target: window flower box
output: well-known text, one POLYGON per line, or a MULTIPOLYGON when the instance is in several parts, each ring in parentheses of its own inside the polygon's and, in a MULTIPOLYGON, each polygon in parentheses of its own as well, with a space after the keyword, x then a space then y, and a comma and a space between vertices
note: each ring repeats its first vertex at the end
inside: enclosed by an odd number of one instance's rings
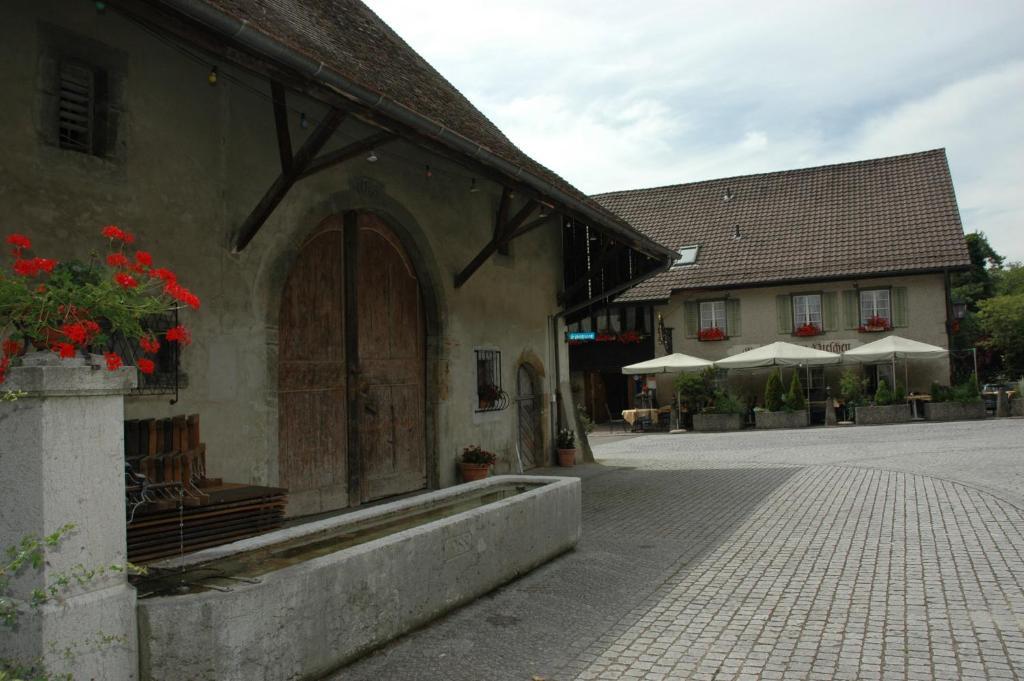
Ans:
POLYGON ((698 340, 703 341, 719 341, 726 340, 727 336, 724 330, 718 327, 709 327, 700 330, 698 333, 698 340))
POLYGON ((802 337, 807 337, 820 335, 823 332, 821 327, 812 323, 805 323, 797 328, 794 333, 795 336, 802 337))
POLYGON ((866 333, 890 331, 893 327, 890 320, 884 317, 877 315, 873 315, 857 328, 860 333, 866 333))

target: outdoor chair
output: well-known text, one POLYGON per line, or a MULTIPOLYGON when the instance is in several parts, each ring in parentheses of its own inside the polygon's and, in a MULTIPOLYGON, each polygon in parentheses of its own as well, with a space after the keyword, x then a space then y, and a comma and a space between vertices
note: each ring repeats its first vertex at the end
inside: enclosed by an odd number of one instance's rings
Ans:
POLYGON ((628 424, 624 418, 612 418, 609 407, 605 403, 604 408, 608 420, 609 432, 614 432, 614 425, 621 425, 623 432, 628 432, 628 424))

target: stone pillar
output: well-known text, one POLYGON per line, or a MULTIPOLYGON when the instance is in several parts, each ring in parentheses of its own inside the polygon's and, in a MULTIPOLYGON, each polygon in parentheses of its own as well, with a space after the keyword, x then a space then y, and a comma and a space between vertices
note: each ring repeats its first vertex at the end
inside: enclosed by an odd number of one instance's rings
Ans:
POLYGON ((138 677, 135 593, 123 573, 110 572, 73 586, 36 610, 27 605, 33 589, 41 588, 80 566, 89 569, 126 563, 126 525, 124 500, 123 395, 136 385, 136 370, 131 366, 112 371, 90 365, 84 358, 61 360, 48 351, 24 356, 22 366, 12 368, 0 390, 26 391, 27 395, 12 402, 0 403, 0 548, 13 545, 26 535, 44 536, 71 522, 76 526, 55 548, 47 549, 45 563, 40 570, 27 566, 11 582, 13 597, 21 612, 16 630, 12 632, 0 626, 0 657, 29 661, 43 660, 51 674, 72 673, 74 679, 130 680, 138 677))
POLYGON ((995 414, 998 417, 1007 417, 1011 415, 1009 399, 1007 392, 1003 387, 1000 387, 997 394, 997 404, 995 414))

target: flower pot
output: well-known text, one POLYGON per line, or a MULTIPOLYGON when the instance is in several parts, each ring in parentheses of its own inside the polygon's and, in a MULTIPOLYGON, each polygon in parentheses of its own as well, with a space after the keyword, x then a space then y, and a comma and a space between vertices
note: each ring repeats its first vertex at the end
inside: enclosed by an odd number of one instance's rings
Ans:
POLYGON ((569 467, 574 466, 575 463, 576 449, 564 449, 558 448, 558 457, 559 465, 563 467, 569 467))
POLYGON ((469 482, 478 480, 482 480, 488 477, 490 465, 483 463, 470 463, 460 462, 459 465, 463 482, 469 482))

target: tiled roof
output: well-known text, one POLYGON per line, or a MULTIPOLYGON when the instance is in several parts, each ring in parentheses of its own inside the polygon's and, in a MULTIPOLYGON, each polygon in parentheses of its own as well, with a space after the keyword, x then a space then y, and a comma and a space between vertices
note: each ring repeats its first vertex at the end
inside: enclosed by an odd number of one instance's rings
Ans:
POLYGON ((628 291, 619 300, 665 300, 675 290, 761 285, 782 282, 960 268, 970 264, 945 151, 940 149, 887 158, 596 195, 595 199, 649 237, 674 249, 689 245, 699 245, 696 265, 672 268, 628 291))
POLYGON ((649 243, 618 217, 610 213, 555 173, 533 160, 519 149, 462 94, 360 0, 197 0, 217 11, 244 23, 247 29, 253 29, 292 51, 314 60, 356 85, 394 102, 438 128, 445 128, 579 201, 604 218, 604 224, 621 230, 647 245, 645 250, 659 252, 661 245, 649 243))

